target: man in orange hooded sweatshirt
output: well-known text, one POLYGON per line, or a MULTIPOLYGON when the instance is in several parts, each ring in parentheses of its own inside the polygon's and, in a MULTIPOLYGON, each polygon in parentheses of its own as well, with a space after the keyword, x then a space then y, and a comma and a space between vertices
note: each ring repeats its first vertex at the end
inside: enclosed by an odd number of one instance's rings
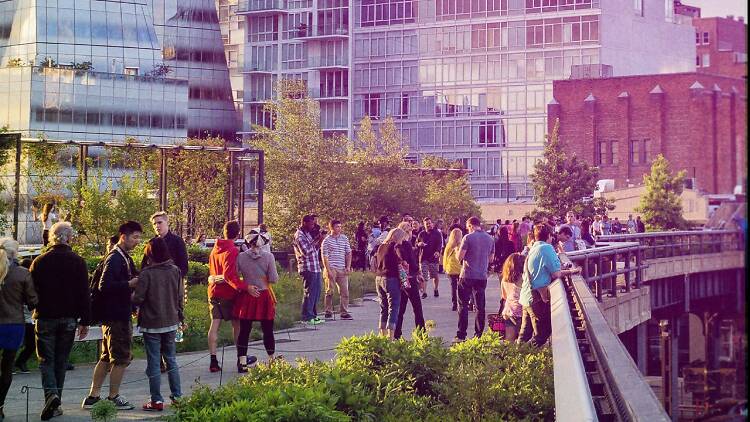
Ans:
MULTIPOLYGON (((248 291, 252 296, 257 294, 257 288, 241 280, 237 272, 236 263, 239 251, 233 242, 239 237, 240 227, 238 221, 228 221, 223 228, 224 239, 218 239, 209 256, 209 262, 210 274, 208 290, 209 309, 211 316, 211 323, 208 334, 208 343, 211 360, 209 368, 211 372, 221 371, 216 355, 218 332, 221 321, 231 321, 235 342, 239 328, 239 322, 233 316, 234 298, 239 291, 248 291)), ((238 370, 257 361, 256 356, 249 356, 244 359, 238 358, 238 370)))

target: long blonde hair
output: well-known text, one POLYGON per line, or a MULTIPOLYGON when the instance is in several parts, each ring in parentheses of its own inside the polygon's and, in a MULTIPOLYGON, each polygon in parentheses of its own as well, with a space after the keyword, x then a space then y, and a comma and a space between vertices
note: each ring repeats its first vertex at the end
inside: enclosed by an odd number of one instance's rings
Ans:
POLYGON ((382 244, 393 243, 397 244, 408 238, 408 234, 403 230, 399 228, 395 228, 390 230, 387 235, 382 244))
POLYGON ((11 260, 16 258, 18 253, 18 242, 10 238, 0 238, 0 284, 4 280, 9 270, 10 266, 11 260))
POLYGON ((457 228, 453 228, 450 233, 445 247, 447 251, 459 246, 462 239, 463 234, 461 230, 457 228))

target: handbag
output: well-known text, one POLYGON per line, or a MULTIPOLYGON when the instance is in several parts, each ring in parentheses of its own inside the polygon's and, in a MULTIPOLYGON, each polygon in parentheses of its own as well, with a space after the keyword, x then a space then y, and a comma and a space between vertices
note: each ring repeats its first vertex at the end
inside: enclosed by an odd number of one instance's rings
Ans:
POLYGON ((494 332, 498 332, 499 333, 504 334, 505 330, 505 324, 504 320, 500 314, 488 314, 487 319, 489 328, 494 332))

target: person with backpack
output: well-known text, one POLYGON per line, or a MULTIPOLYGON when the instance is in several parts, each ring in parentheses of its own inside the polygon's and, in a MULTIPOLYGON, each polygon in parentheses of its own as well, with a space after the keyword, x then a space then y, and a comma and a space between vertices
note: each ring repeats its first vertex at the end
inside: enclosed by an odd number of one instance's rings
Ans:
POLYGON ((74 341, 77 327, 80 339, 87 337, 90 320, 90 297, 87 268, 84 259, 74 252, 70 245, 74 235, 73 227, 67 222, 58 222, 51 226, 49 235, 51 245, 48 250, 33 261, 30 270, 39 301, 32 315, 36 321, 36 343, 45 401, 40 417, 45 421, 62 414, 61 400, 68 360, 74 341))
POLYGON ((89 394, 82 403, 83 408, 91 408, 100 400, 99 393, 106 377, 110 376, 109 393, 107 398, 120 410, 132 410, 134 407, 126 398, 119 394, 120 386, 126 370, 132 360, 132 341, 133 329, 131 321, 132 307, 131 294, 138 281, 138 271, 129 253, 140 243, 143 230, 141 225, 134 221, 127 221, 118 228, 119 238, 111 253, 107 256, 98 285, 102 326, 102 351, 94 370, 89 394))

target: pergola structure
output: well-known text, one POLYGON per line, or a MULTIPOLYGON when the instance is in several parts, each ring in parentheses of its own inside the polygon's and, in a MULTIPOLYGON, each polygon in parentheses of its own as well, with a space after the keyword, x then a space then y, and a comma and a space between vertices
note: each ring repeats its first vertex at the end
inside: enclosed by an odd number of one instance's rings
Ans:
POLYGON ((245 174, 248 169, 247 162, 257 160, 257 182, 258 224, 263 223, 263 199, 265 166, 264 161, 264 152, 261 150, 239 147, 193 145, 149 144, 145 143, 62 140, 50 140, 24 137, 19 133, 5 133, 0 135, 0 145, 11 143, 15 146, 13 231, 13 238, 18 240, 18 232, 20 203, 21 163, 22 143, 49 143, 79 148, 79 168, 78 177, 81 182, 81 186, 85 185, 88 179, 88 164, 86 160, 89 147, 120 148, 136 148, 156 150, 160 151, 159 183, 158 192, 160 209, 167 209, 167 184, 168 152, 173 151, 210 152, 224 152, 229 154, 230 165, 228 175, 227 219, 235 218, 235 200, 239 200, 237 217, 240 227, 244 227, 245 181, 245 174), (237 171, 243 176, 239 178, 239 186, 234 186, 235 169, 237 163, 237 171), (235 187, 239 189, 239 198, 235 193, 235 187))

